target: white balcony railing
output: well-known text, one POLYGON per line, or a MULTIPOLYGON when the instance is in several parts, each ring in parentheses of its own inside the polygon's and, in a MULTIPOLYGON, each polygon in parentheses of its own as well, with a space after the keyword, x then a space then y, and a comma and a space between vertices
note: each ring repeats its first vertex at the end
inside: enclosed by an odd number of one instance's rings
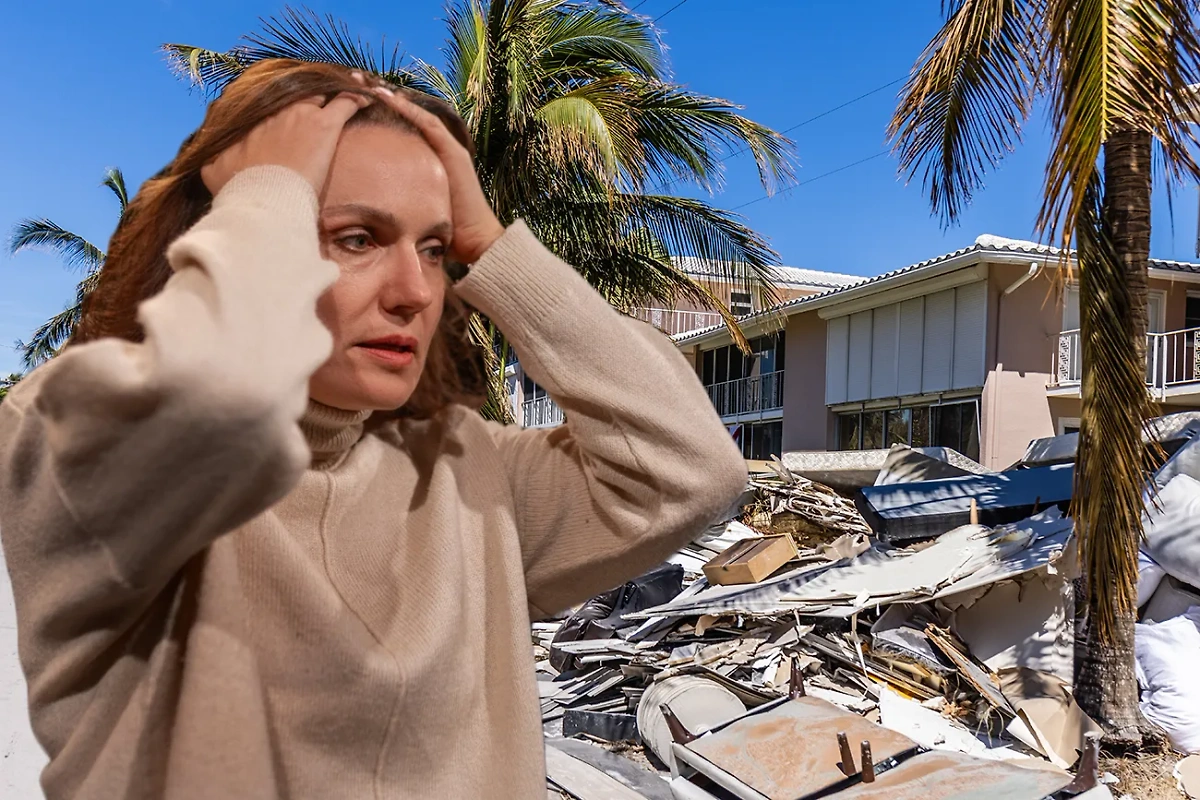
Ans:
POLYGON ((650 323, 667 334, 671 335, 713 326, 721 323, 721 316, 714 312, 685 311, 656 308, 642 308, 633 310, 632 315, 637 318, 650 323))
MULTIPOLYGON (((1146 382, 1148 387, 1160 396, 1165 396, 1168 389, 1186 384, 1200 383, 1200 348, 1196 348, 1196 338, 1200 328, 1147 334, 1146 359, 1146 382)), ((1079 386, 1082 375, 1082 354, 1079 330, 1062 331, 1058 336, 1052 375, 1052 385, 1058 387, 1079 386)))
POLYGON ((711 401, 721 416, 726 416, 761 412, 783 408, 784 371, 780 370, 757 376, 739 379, 711 385, 706 387, 711 401))
POLYGON ((564 420, 564 415, 562 410, 550 397, 546 396, 523 402, 522 407, 522 427, 532 428, 551 427, 561 424, 564 420))

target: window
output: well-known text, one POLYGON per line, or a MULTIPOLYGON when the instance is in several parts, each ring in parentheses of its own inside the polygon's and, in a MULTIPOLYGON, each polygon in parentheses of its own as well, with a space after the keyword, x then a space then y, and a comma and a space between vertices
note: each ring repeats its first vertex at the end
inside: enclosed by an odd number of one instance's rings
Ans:
POLYGON ((885 418, 885 446, 889 448, 895 444, 910 444, 913 410, 909 408, 887 410, 885 418))
POLYGON ((1077 418, 1069 418, 1063 417, 1058 419, 1058 434, 1063 435, 1073 433, 1078 433, 1080 429, 1080 420, 1077 418))
POLYGON ((730 310, 735 316, 739 316, 751 313, 753 309, 752 307, 751 294, 743 292, 731 292, 730 299, 730 310))
POLYGON ((1200 327, 1200 295, 1189 293, 1186 298, 1185 313, 1185 328, 1190 329, 1200 327))
POLYGON ((837 418, 838 440, 838 450, 856 450, 861 449, 860 441, 861 433, 861 413, 839 414, 837 418))
POLYGON ((533 400, 542 398, 547 396, 546 390, 537 384, 527 375, 522 378, 523 398, 524 402, 528 402, 533 400))
POLYGON ((955 403, 931 407, 931 428, 933 435, 931 445, 951 448, 977 461, 980 457, 979 444, 977 402, 972 401, 964 403, 955 403))
POLYGON ((863 419, 862 449, 866 450, 875 449, 884 449, 884 432, 883 423, 884 411, 864 411, 863 419))
POLYGON ((774 421, 765 423, 744 425, 741 430, 740 441, 744 458, 756 460, 769 460, 772 455, 779 457, 782 453, 782 421, 774 421))
POLYGON ((751 354, 747 355, 735 346, 729 345, 703 352, 701 359, 701 373, 702 383, 707 386, 739 379, 769 374, 783 369, 784 347, 784 338, 783 334, 755 338, 749 342, 751 354))
POLYGON ((915 447, 940 446, 951 448, 975 460, 979 460, 978 400, 937 405, 908 407, 843 413, 837 416, 837 447, 841 450, 874 449, 887 449, 896 444, 903 444, 915 447))

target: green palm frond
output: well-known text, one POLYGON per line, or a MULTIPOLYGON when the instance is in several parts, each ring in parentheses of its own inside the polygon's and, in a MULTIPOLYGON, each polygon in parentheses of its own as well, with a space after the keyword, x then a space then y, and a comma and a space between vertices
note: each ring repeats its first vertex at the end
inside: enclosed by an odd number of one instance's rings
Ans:
POLYGON ((585 72, 598 61, 619 64, 628 71, 647 79, 658 80, 663 78, 664 63, 661 44, 652 27, 637 18, 613 8, 569 7, 553 16, 542 40, 538 60, 542 68, 549 72, 574 71, 585 72))
POLYGON ((111 190, 119 202, 119 214, 123 215, 129 202, 129 198, 127 189, 122 171, 119 168, 112 167, 105 169, 105 177, 101 184, 111 190))
POLYGON ((403 66, 404 57, 398 45, 388 47, 386 40, 381 41, 378 50, 360 38, 353 36, 345 23, 330 15, 322 17, 310 9, 285 6, 281 16, 261 19, 262 31, 243 36, 243 43, 224 53, 184 44, 164 44, 163 49, 173 70, 214 96, 251 64, 265 59, 278 58, 337 64, 371 73, 396 85, 408 85, 411 76, 403 66))
POLYGON ((75 303, 52 317, 38 328, 27 342, 17 343, 22 357, 22 365, 27 370, 31 370, 54 356, 70 336, 81 315, 81 305, 75 303))
POLYGON ((985 173, 996 166, 1020 139, 1022 124, 1028 119, 1034 94, 1040 0, 960 0, 950 5, 948 19, 918 59, 887 132, 899 157, 899 169, 909 180, 920 174, 934 212, 940 215, 945 226, 955 222, 982 183, 985 173))
POLYGON ((248 34, 239 52, 250 62, 273 58, 281 58, 315 62, 333 63, 375 74, 393 83, 405 83, 406 73, 402 66, 404 57, 398 45, 388 46, 386 40, 381 41, 378 50, 350 32, 348 25, 329 14, 324 17, 307 8, 298 9, 285 6, 282 16, 263 19, 263 32, 248 34))
POLYGON ((1105 141, 1118 130, 1136 130, 1151 133, 1165 148, 1172 173, 1200 179, 1200 171, 1189 149, 1198 142, 1192 129, 1195 101, 1188 87, 1200 80, 1197 62, 1200 50, 1190 12, 1191 3, 1168 0, 1132 0, 1118 4, 1102 0, 1047 0, 1047 24, 1052 55, 1061 77, 1051 84, 1053 143, 1047 167, 1045 198, 1038 217, 1038 229, 1066 246, 1087 201, 1089 182, 1105 141))
POLYGON ((225 53, 180 43, 168 43, 161 46, 169 66, 174 73, 186 79, 191 83, 211 95, 219 93, 220 89, 239 75, 252 62, 237 49, 225 53))
POLYGON ((446 60, 444 79, 453 89, 453 94, 460 99, 458 105, 459 110, 473 131, 477 131, 479 121, 472 112, 476 109, 486 107, 490 88, 487 19, 483 6, 478 0, 450 4, 447 9, 448 38, 443 52, 446 60))
POLYGON ((744 148, 750 151, 756 163, 762 185, 771 192, 794 180, 792 143, 786 137, 741 115, 739 107, 727 101, 689 91, 680 87, 658 82, 645 82, 635 88, 634 96, 629 100, 631 111, 638 125, 646 162, 639 176, 674 182, 681 180, 694 183, 709 191, 719 188, 720 152, 744 148))
POLYGON ((104 252, 81 236, 65 229, 50 220, 44 219, 23 219, 16 226, 11 237, 9 249, 11 255, 15 255, 23 250, 37 248, 49 249, 59 255, 65 265, 73 269, 81 269, 89 273, 99 269, 104 259, 104 252))

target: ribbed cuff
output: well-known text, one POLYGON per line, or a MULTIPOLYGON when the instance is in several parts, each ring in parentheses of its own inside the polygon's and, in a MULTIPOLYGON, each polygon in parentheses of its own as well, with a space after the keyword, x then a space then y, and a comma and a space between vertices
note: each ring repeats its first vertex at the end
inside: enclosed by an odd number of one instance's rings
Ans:
POLYGON ((469 273, 455 285, 455 292, 464 300, 500 324, 517 346, 536 329, 544 333, 568 309, 583 311, 578 305, 598 300, 607 310, 607 305, 573 269, 547 250, 522 221, 517 219, 470 269, 469 273))
POLYGON ((242 170, 232 177, 213 199, 213 210, 233 205, 252 205, 273 210, 282 209, 304 209, 314 221, 319 209, 318 199, 310 183, 296 171, 286 167, 275 165, 261 165, 242 170))

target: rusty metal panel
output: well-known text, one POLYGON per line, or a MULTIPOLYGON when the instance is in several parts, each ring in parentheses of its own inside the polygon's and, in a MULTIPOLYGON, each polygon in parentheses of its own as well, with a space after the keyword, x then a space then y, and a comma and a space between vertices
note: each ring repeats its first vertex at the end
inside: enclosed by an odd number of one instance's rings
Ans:
POLYGON ((1039 800, 1067 786, 1072 779, 1069 774, 1051 765, 1030 760, 1030 766, 1021 766, 1009 761, 986 760, 951 751, 932 751, 918 755, 879 775, 873 783, 863 783, 838 793, 829 795, 830 800, 1039 800))
MULTIPOLYGON (((684 746, 690 752, 686 762, 708 775, 714 767, 733 776, 760 795, 775 800, 791 800, 830 788, 845 780, 846 776, 840 767, 841 757, 837 735, 845 731, 856 758, 861 740, 870 740, 876 764, 917 747, 916 743, 903 735, 874 724, 855 714, 813 697, 804 697, 755 710, 684 746)), ((862 765, 855 763, 855 772, 862 765)))

